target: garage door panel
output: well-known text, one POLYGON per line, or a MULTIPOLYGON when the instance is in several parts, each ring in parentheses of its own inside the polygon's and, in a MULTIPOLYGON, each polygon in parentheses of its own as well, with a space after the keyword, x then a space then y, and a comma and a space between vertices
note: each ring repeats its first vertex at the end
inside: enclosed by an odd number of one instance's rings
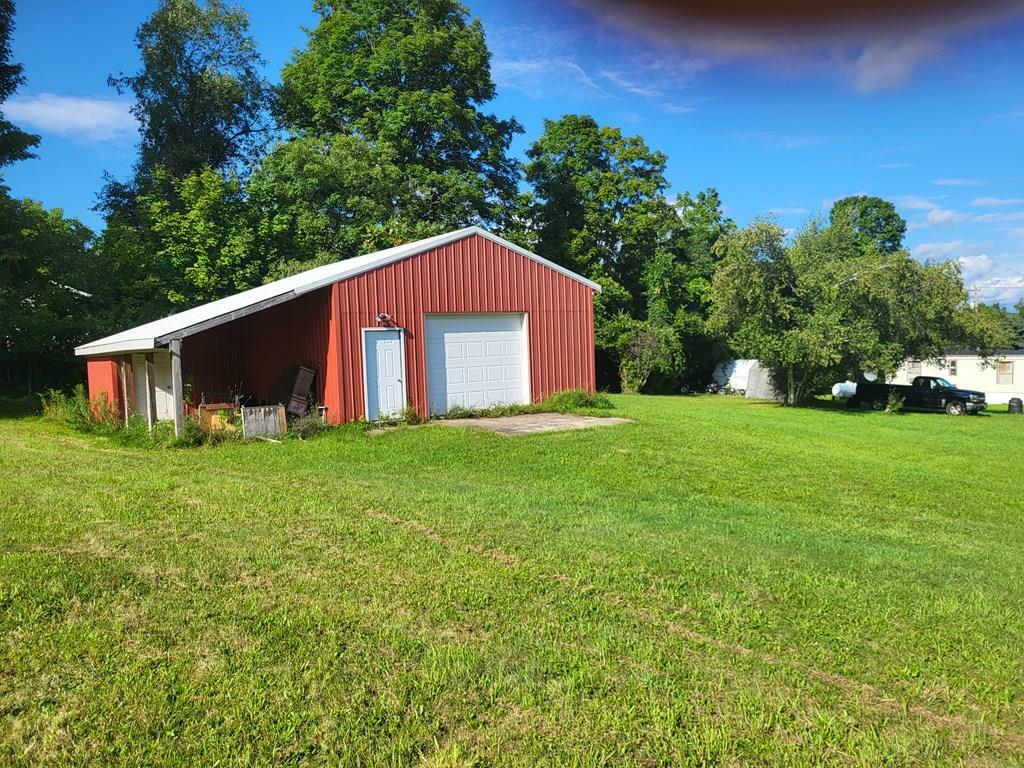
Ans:
POLYGON ((431 411, 442 415, 450 407, 486 407, 501 404, 529 402, 529 388, 525 382, 526 368, 524 334, 525 329, 524 316, 512 314, 468 314, 464 315, 427 315, 425 332, 428 380, 428 397, 431 411))

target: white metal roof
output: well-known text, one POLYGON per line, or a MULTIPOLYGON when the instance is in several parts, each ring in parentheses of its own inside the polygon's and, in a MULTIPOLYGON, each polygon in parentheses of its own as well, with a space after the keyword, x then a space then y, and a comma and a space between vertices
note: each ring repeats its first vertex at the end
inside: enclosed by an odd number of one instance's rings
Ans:
POLYGON ((160 339, 182 332, 194 326, 228 316, 244 312, 248 308, 275 299, 287 300, 377 268, 462 239, 477 234, 548 267, 597 291, 601 290, 599 285, 561 266, 547 260, 481 228, 474 226, 315 268, 230 296, 76 347, 75 352, 78 356, 102 355, 153 349, 157 347, 160 339))

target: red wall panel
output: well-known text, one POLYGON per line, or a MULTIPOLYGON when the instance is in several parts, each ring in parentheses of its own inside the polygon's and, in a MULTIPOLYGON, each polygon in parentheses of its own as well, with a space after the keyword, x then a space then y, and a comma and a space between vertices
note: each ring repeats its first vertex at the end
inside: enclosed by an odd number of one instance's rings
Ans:
POLYGON ((345 422, 365 417, 361 328, 378 326, 376 315, 387 312, 406 333, 406 366, 409 403, 424 417, 428 415, 424 328, 424 314, 468 312, 507 312, 526 313, 532 401, 538 401, 556 391, 579 388, 592 392, 595 387, 592 290, 579 282, 477 234, 335 284, 339 370, 340 386, 338 407, 331 416, 345 422))
POLYGON ((121 414, 123 407, 121 400, 121 384, 117 371, 123 356, 109 356, 87 358, 87 369, 88 395, 91 402, 105 397, 114 414, 121 414))
POLYGON ((185 338, 182 343, 183 378, 192 385, 192 398, 197 404, 205 393, 207 403, 219 399, 230 390, 253 395, 259 400, 285 400, 294 382, 294 375, 298 365, 307 365, 318 370, 314 386, 318 400, 330 404, 329 398, 325 398, 331 315, 331 289, 325 288, 185 338))

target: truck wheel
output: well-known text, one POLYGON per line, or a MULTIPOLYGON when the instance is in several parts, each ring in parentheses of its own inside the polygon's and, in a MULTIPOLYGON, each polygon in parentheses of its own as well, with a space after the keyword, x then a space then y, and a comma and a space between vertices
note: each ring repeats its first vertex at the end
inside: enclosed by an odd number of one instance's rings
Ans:
POLYGON ((882 399, 877 399, 872 402, 872 409, 878 411, 882 411, 886 409, 887 405, 886 400, 882 399))
POLYGON ((947 403, 945 408, 946 414, 953 416, 958 416, 963 415, 966 409, 963 402, 954 400, 947 403))

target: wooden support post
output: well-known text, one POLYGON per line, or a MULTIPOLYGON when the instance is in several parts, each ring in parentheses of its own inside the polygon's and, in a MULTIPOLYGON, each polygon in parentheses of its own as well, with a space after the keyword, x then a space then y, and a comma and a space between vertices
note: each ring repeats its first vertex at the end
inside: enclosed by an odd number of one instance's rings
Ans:
POLYGON ((127 424, 131 414, 130 398, 129 394, 130 384, 131 357, 126 358, 121 357, 119 368, 122 392, 123 410, 124 423, 127 424))
POLYGON ((146 410, 148 429, 152 430, 156 421, 155 379, 155 370, 153 353, 146 353, 145 359, 146 410))
POLYGON ((172 338, 169 342, 169 348, 171 360, 171 373, 174 413, 175 435, 179 438, 183 433, 184 417, 183 388, 181 353, 181 338, 172 338))

